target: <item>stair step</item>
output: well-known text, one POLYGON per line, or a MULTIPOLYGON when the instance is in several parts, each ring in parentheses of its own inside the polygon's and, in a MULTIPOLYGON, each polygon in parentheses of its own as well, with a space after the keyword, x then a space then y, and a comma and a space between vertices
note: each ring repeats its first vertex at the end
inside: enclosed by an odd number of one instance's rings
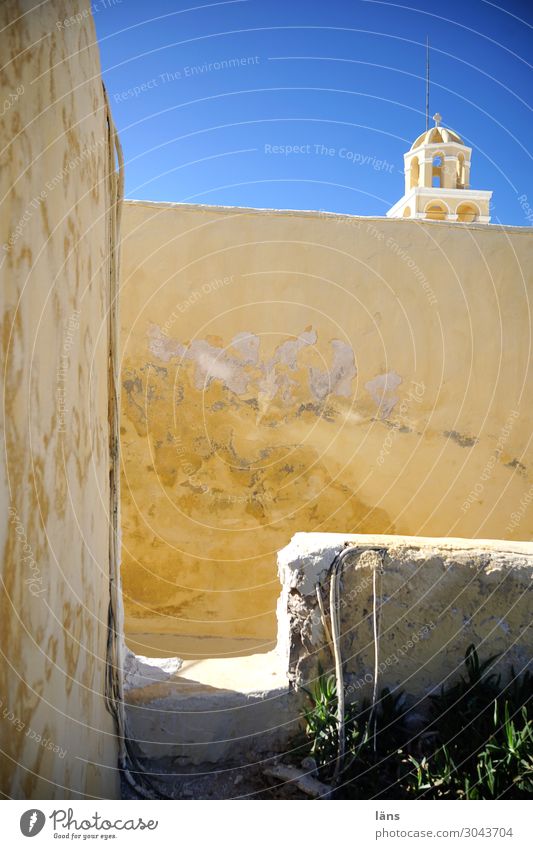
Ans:
POLYGON ((179 669, 164 680, 155 680, 128 690, 125 695, 128 728, 143 757, 155 759, 172 758, 187 764, 216 763, 227 761, 249 763, 268 754, 283 750, 298 726, 300 696, 292 690, 275 652, 235 658, 222 658, 198 661, 185 661, 179 669))

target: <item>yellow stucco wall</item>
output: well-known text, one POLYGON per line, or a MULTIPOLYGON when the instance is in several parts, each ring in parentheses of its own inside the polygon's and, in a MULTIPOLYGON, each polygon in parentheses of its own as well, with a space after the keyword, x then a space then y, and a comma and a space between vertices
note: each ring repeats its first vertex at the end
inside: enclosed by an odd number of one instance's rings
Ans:
POLYGON ((529 539, 533 528, 531 450, 530 296, 532 291, 533 241, 531 229, 468 225, 136 202, 125 205, 121 306, 122 322, 123 577, 128 631, 270 638, 275 635, 276 553, 297 530, 529 539))
POLYGON ((109 577, 108 303, 110 298, 108 140, 98 52, 88 2, 49 0, 34 10, 35 2, 8 0, 0 5, 3 93, 11 96, 0 120, 1 167, 0 174, 1 222, 0 249, 3 408, 0 461, 0 547, 2 552, 0 598, 0 793, 16 799, 113 797, 118 793, 115 727, 104 703, 109 577), (80 20, 61 30, 56 23, 79 13, 80 20))

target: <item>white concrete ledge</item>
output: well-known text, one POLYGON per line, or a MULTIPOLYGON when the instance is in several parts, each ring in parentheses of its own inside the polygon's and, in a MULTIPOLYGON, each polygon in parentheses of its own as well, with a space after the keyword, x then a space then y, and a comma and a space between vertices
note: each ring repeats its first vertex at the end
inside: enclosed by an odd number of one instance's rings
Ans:
MULTIPOLYGON (((400 218, 389 218, 386 213, 382 216, 363 216, 324 210, 277 209, 189 203, 185 202, 155 201, 132 199, 125 199, 124 204, 128 206, 146 207, 153 208, 154 212, 166 210, 186 211, 192 213, 237 216, 259 215, 266 216, 276 216, 338 220, 357 225, 358 221, 367 223, 374 222, 387 225, 388 221, 392 225, 401 221, 403 226, 430 226, 436 223, 443 225, 454 226, 454 222, 436 222, 428 219, 400 218)), ((469 228, 476 229, 509 231, 527 234, 533 233, 533 226, 507 225, 499 223, 483 224, 479 222, 462 223, 469 228)))
POLYGON ((373 595, 373 571, 377 558, 380 564, 377 597, 379 632, 379 685, 402 689, 414 697, 424 697, 461 673, 466 647, 475 644, 482 659, 496 654, 495 669, 505 677, 513 666, 517 673, 529 666, 533 653, 532 604, 533 544, 529 542, 367 535, 298 533, 277 557, 282 590, 278 606, 278 648, 287 663, 290 678, 297 687, 310 687, 321 669, 328 674, 334 666, 317 600, 316 587, 319 583, 329 617, 329 571, 337 554, 348 544, 351 552, 343 567, 340 599, 338 605, 342 652, 349 698, 368 692, 374 680, 373 595), (379 557, 368 557, 368 551, 375 551, 379 557))

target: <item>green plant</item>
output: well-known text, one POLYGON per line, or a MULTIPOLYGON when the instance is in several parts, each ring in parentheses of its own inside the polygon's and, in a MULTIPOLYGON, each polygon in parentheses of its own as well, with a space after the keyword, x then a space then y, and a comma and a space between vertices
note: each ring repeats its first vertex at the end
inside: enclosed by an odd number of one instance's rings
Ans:
POLYGON ((510 681, 505 691, 506 695, 512 704, 518 707, 525 706, 528 718, 533 719, 533 675, 527 670, 522 675, 517 676, 513 667, 511 669, 510 681))
POLYGON ((464 663, 467 673, 466 677, 461 676, 457 682, 447 688, 442 688, 440 694, 431 696, 433 721, 429 726, 430 730, 437 730, 442 744, 446 744, 452 752, 457 751, 463 755, 475 753, 487 738, 491 728, 491 716, 493 703, 500 693, 500 676, 488 671, 493 664, 497 656, 492 656, 481 663, 475 647, 472 643, 466 650, 464 663))
MULTIPOLYGON (((347 704, 344 728, 346 753, 335 794, 336 798, 407 798, 462 799, 531 798, 533 794, 533 676, 528 672, 518 677, 512 669, 509 682, 502 688, 499 676, 491 671, 495 656, 481 662, 472 644, 465 653, 465 675, 432 697, 429 721, 423 733, 425 743, 432 740, 432 749, 421 759, 405 749, 409 739, 404 721, 407 713, 404 695, 384 688, 374 708, 366 701, 359 710, 356 704, 347 704)), ((308 751, 316 760, 322 780, 331 781, 338 752, 337 697, 334 675, 320 676, 313 691, 309 695, 312 703, 306 713, 306 735, 308 751)))
MULTIPOLYGON (((331 675, 327 676, 320 674, 312 692, 307 691, 313 705, 305 712, 306 726, 306 737, 310 742, 309 753, 316 761, 323 778, 329 779, 333 771, 338 754, 338 726, 337 711, 338 703, 335 676, 331 675)), ((345 746, 347 753, 356 745, 360 732, 356 703, 351 703, 346 706, 344 724, 345 746)))
POLYGON ((527 707, 523 706, 518 717, 511 717, 509 701, 504 702, 503 724, 500 724, 498 700, 495 701, 494 720, 495 732, 478 758, 476 768, 478 780, 472 788, 467 798, 509 798, 533 793, 533 722, 527 718, 527 707))
POLYGON ((533 678, 529 672, 518 678, 512 669, 510 683, 502 690, 500 686, 500 677, 487 672, 495 658, 490 658, 480 664, 475 646, 469 646, 464 660, 468 676, 432 698, 433 718, 430 727, 437 732, 438 745, 433 754, 419 760, 409 754, 408 759, 414 768, 406 782, 411 793, 433 798, 489 799, 494 798, 520 798, 533 793, 533 719, 531 715, 533 678))
POLYGON ((495 699, 491 734, 474 756, 462 759, 456 750, 453 754, 445 744, 430 757, 417 761, 413 756, 409 758, 415 768, 412 774, 412 784, 417 794, 432 798, 492 799, 505 798, 529 798, 533 792, 533 722, 527 718, 527 707, 522 707, 517 716, 512 717, 509 700, 503 701, 503 717, 501 713, 501 701, 495 699))
MULTIPOLYGON (((383 688, 374 710, 367 701, 359 711, 356 702, 346 705, 344 726, 345 740, 345 757, 339 779, 345 789, 342 795, 351 796, 350 788, 356 788, 364 796, 373 794, 389 784, 391 780, 389 765, 394 761, 398 747, 404 740, 403 719, 405 713, 403 693, 393 693, 387 688, 383 688)), ((308 693, 313 704, 305 713, 307 738, 310 742, 309 752, 316 760, 320 776, 325 781, 331 781, 338 753, 337 697, 335 679, 333 675, 327 677, 320 675, 312 693, 308 693)))
POLYGON ((309 753, 316 761, 319 767, 323 772, 333 762, 337 755, 338 747, 337 710, 337 698, 335 677, 331 675, 327 677, 321 674, 318 678, 312 693, 308 693, 312 700, 312 707, 305 712, 306 728, 306 734, 311 743, 309 753))

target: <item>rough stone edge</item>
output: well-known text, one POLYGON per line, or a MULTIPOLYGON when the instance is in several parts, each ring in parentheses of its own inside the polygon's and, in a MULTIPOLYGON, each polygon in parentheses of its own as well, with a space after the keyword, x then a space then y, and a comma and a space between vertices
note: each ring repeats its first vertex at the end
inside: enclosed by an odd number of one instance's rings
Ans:
POLYGON ((460 559, 463 554, 492 555, 485 570, 487 574, 496 569, 517 569, 517 562, 510 563, 507 555, 518 555, 521 560, 520 567, 533 569, 533 542, 443 537, 426 537, 308 532, 299 532, 293 536, 289 544, 278 552, 278 575, 282 587, 277 606, 278 635, 277 640, 277 650, 286 665, 287 673, 292 686, 298 688, 297 661, 293 644, 293 624, 290 610, 289 597, 293 591, 303 599, 316 595, 316 585, 323 583, 337 555, 347 546, 353 549, 354 555, 373 550, 379 550, 398 558, 413 552, 427 552, 428 557, 440 556, 447 560, 453 557, 460 559))

